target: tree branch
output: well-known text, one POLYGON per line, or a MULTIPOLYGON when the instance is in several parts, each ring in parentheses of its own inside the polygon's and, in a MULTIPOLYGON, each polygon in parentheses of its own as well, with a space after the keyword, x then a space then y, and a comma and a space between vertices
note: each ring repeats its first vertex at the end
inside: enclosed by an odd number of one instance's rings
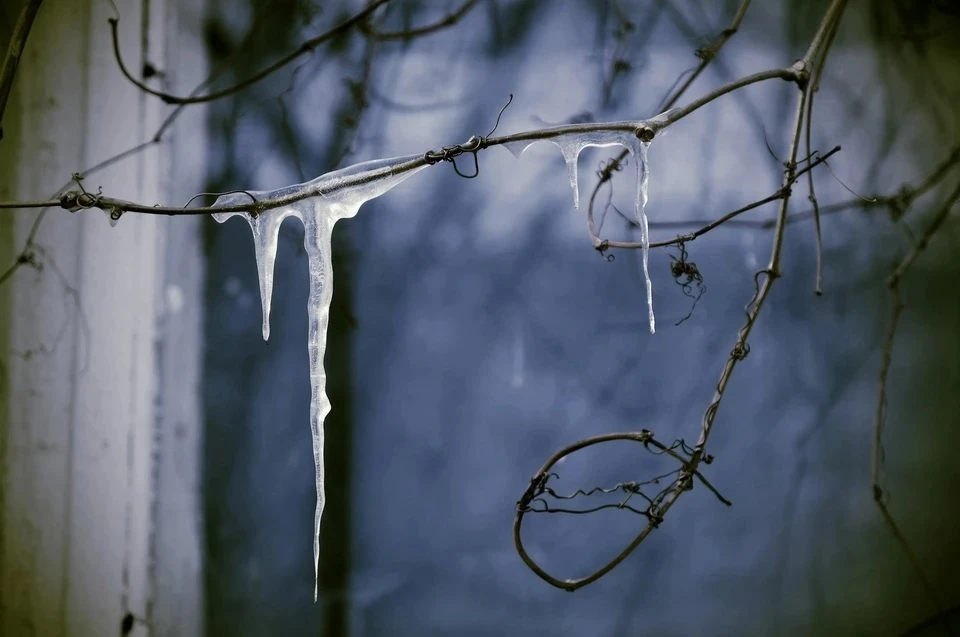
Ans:
MULTIPOLYGON (((841 19, 847 0, 832 0, 804 57, 799 60, 783 75, 772 75, 796 81, 799 88, 789 157, 781 188, 780 202, 768 266, 755 274, 755 291, 745 309, 746 321, 738 332, 736 342, 722 371, 712 400, 704 412, 699 439, 672 485, 658 496, 648 512, 651 519, 659 522, 684 492, 691 490, 700 464, 712 462, 712 458, 705 449, 718 409, 737 363, 745 358, 749 352, 747 340, 773 284, 780 275, 780 262, 790 196, 790 185, 794 183, 800 174, 797 168, 797 158, 810 91, 809 72, 811 61, 826 53, 822 45, 841 19), (760 282, 761 274, 765 278, 760 282)), ((684 108, 663 114, 667 125, 689 114, 709 101, 701 99, 684 108)), ((570 590, 590 582, 577 580, 555 581, 545 578, 554 585, 570 590)), ((630 552, 645 539, 647 530, 635 539, 628 548, 630 552)), ((593 581, 615 566, 614 563, 588 581, 593 581)), ((607 181, 615 168, 607 168, 607 181)), ((726 94, 723 87, 714 93, 726 94)), ((515 536, 518 531, 515 521, 515 536)), ((534 569, 542 578, 542 573, 534 569)))
POLYGON ((151 88, 132 75, 124 63, 119 47, 118 28, 118 18, 109 18, 114 54, 118 65, 125 78, 141 90, 151 95, 158 97, 168 104, 194 104, 214 101, 238 92, 255 84, 287 65, 298 57, 311 52, 318 46, 367 19, 377 9, 391 0, 373 0, 366 8, 329 30, 304 42, 295 50, 251 76, 230 87, 202 95, 179 96, 151 88))
MULTIPOLYGON (((784 199, 790 195, 792 185, 802 176, 809 173, 816 167, 823 163, 831 156, 841 150, 841 146, 836 146, 794 174, 789 184, 782 186, 776 192, 769 196, 727 213, 712 222, 695 222, 699 224, 703 223, 702 227, 690 233, 679 235, 673 239, 650 243, 649 248, 671 246, 691 241, 716 228, 729 222, 741 214, 775 201, 784 199)), ((638 242, 628 242, 600 239, 590 209, 588 213, 588 223, 595 248, 641 249, 643 245, 638 242)))
MULTIPOLYGON (((477 153, 489 147, 523 141, 546 141, 565 135, 598 132, 615 132, 632 133, 647 142, 652 141, 658 132, 724 95, 751 84, 772 79, 786 79, 802 84, 805 76, 795 65, 793 67, 769 70, 736 80, 707 94, 684 108, 668 112, 664 117, 642 120, 601 123, 570 124, 527 131, 499 137, 473 137, 466 142, 437 151, 429 151, 420 158, 406 162, 392 169, 395 175, 465 153, 477 153)), ((303 199, 321 194, 320 190, 308 190, 270 201, 258 201, 230 206, 188 208, 184 207, 150 206, 82 191, 66 191, 58 199, 18 202, 0 202, 0 209, 60 207, 72 211, 95 208, 115 214, 130 212, 149 214, 176 215, 211 214, 221 212, 247 212, 256 213, 290 204, 303 199)), ((371 173, 344 179, 338 189, 362 184, 381 177, 382 173, 371 173)))
POLYGON ((944 203, 919 240, 900 262, 886 282, 893 298, 891 317, 884 340, 878 384, 878 396, 875 411, 871 460, 871 480, 874 500, 886 524, 913 568, 925 591, 951 635, 952 631, 946 620, 943 606, 932 583, 927 576, 918 558, 890 512, 884 499, 885 493, 880 480, 883 451, 882 436, 886 413, 887 398, 886 390, 896 333, 904 307, 900 289, 901 280, 927 246, 932 237, 942 225, 953 208, 960 200, 960 182, 944 203))
POLYGON ((434 33, 457 24, 478 4, 478 0, 466 0, 461 6, 443 18, 431 24, 420 27, 403 30, 385 32, 376 30, 369 26, 361 26, 362 32, 368 37, 382 41, 393 40, 406 40, 434 33))
MULTIPOLYGON (((680 87, 672 96, 665 99, 660 112, 664 112, 673 106, 692 84, 696 79, 716 57, 720 50, 733 35, 737 32, 749 6, 751 0, 743 0, 740 5, 730 25, 724 30, 713 44, 701 56, 701 62, 695 70, 691 78, 680 87)), ((612 179, 614 173, 626 158, 628 154, 628 150, 623 150, 601 170, 599 181, 594 187, 590 200, 592 204, 598 191, 603 184, 612 179)), ((591 207, 588 213, 592 216, 593 212, 591 207)))

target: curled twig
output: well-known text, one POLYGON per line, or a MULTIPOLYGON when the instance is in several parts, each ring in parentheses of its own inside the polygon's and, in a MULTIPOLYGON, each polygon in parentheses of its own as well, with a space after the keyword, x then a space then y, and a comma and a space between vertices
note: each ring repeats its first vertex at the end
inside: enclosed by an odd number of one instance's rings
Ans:
POLYGON ((526 565, 543 580, 561 589, 573 591, 596 581, 626 559, 649 534, 663 522, 665 512, 681 494, 692 489, 694 477, 700 481, 722 502, 729 507, 732 503, 721 495, 696 468, 703 458, 681 440, 668 446, 656 440, 652 431, 642 430, 638 432, 605 434, 575 442, 552 455, 531 480, 526 490, 516 504, 513 532, 516 550, 526 565), (575 579, 560 579, 547 572, 528 554, 523 544, 521 532, 524 515, 532 513, 586 514, 610 508, 624 510, 646 517, 647 523, 627 547, 611 560, 588 576, 575 579), (559 478, 558 474, 552 470, 560 461, 579 450, 599 444, 614 441, 630 441, 640 443, 651 453, 670 456, 680 464, 677 468, 644 481, 624 481, 610 488, 579 489, 568 495, 560 495, 548 485, 549 480, 559 478), (626 496, 622 501, 586 508, 576 508, 551 506, 547 498, 567 501, 599 494, 610 494, 622 491, 626 496), (651 497, 642 493, 642 486, 657 485, 666 478, 672 478, 669 484, 651 497), (638 496, 647 502, 647 506, 642 509, 628 504, 631 499, 638 496))
POLYGON ((703 277, 699 270, 694 262, 687 261, 688 254, 683 241, 678 244, 680 252, 679 258, 669 255, 671 259, 671 274, 675 281, 685 295, 693 300, 690 311, 674 324, 678 326, 687 320, 692 314, 698 302, 706 290, 703 277), (694 285, 697 289, 697 294, 693 294, 694 285))

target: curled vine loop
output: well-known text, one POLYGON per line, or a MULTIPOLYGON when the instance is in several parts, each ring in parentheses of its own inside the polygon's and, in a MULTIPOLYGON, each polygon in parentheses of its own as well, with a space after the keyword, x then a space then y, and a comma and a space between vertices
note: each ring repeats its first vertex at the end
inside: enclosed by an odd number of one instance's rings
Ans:
POLYGON ((665 513, 680 494, 693 488, 694 478, 699 479, 723 504, 732 505, 704 477, 696 467, 707 460, 701 449, 692 448, 680 438, 668 446, 656 440, 651 430, 600 435, 573 443, 552 455, 531 480, 526 490, 516 504, 513 532, 515 547, 523 562, 543 580, 556 587, 572 592, 599 579, 627 558, 646 537, 663 522, 665 513), (559 579, 545 570, 526 551, 520 534, 525 514, 589 514, 606 509, 623 510, 646 518, 646 524, 626 548, 604 565, 587 576, 575 579, 559 579), (630 441, 640 443, 648 451, 656 455, 667 455, 678 462, 678 466, 674 469, 642 481, 631 480, 620 482, 611 487, 597 487, 589 489, 578 489, 568 494, 559 494, 550 484, 560 478, 554 467, 567 456, 590 446, 613 441, 630 441), (622 494, 618 501, 592 506, 576 505, 591 496, 622 494), (652 495, 643 492, 648 487, 652 495))
POLYGON ((678 326, 691 317, 698 302, 706 290, 703 277, 696 264, 687 260, 688 253, 682 240, 677 246, 680 252, 679 258, 669 254, 671 261, 671 273, 676 283, 681 289, 684 295, 693 300, 691 307, 687 314, 674 324, 678 326), (697 290, 696 294, 692 293, 695 286, 697 290))
POLYGON ((615 255, 612 253, 606 253, 609 249, 609 241, 605 239, 598 242, 600 243, 596 245, 596 249, 607 262, 613 262, 615 259, 615 255))

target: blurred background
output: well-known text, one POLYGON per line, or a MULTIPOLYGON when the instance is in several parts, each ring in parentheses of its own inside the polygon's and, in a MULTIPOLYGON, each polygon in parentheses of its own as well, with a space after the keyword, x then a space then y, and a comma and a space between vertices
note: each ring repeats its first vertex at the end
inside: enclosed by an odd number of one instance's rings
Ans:
MULTIPOLYGON (((620 149, 587 149, 579 156, 580 210, 575 209, 562 156, 554 144, 535 144, 518 159, 499 146, 479 152, 479 175, 465 180, 445 161, 422 171, 335 226, 334 293, 327 347, 326 504, 322 524, 319 601, 313 602, 312 536, 315 499, 307 344, 307 260, 299 221, 284 222, 276 264, 270 341, 264 343, 253 244, 247 223, 126 215, 116 230, 140 237, 147 222, 168 233, 164 271, 175 277, 156 296, 161 321, 155 351, 163 371, 151 437, 115 439, 159 458, 160 473, 144 479, 160 496, 134 509, 133 519, 161 524, 142 550, 147 593, 122 596, 105 625, 132 634, 301 635, 330 636, 937 635, 960 634, 958 466, 952 454, 960 442, 960 266, 951 252, 960 242, 956 211, 950 214, 902 280, 903 309, 888 375, 881 483, 913 561, 872 502, 871 457, 882 349, 893 306, 886 279, 922 236, 960 179, 960 15, 951 2, 880 0, 847 5, 814 105, 811 147, 823 154, 840 144, 842 150, 812 172, 823 219, 823 296, 815 296, 816 246, 806 179, 794 185, 782 269, 719 408, 702 472, 733 505, 729 508, 698 484, 629 558, 601 580, 571 594, 549 586, 522 563, 511 536, 516 504, 541 465, 556 451, 585 437, 651 429, 660 441, 694 443, 754 291, 754 274, 769 262, 776 203, 761 207, 683 246, 649 252, 657 332, 650 335, 640 251, 593 249, 584 216, 599 171, 620 149), (702 279, 685 288, 672 272, 678 260, 694 265, 702 279), (160 623, 194 611, 200 618, 188 629, 160 623), (197 540, 185 558, 178 551, 183 536, 197 540), (175 531, 164 531, 163 519, 183 520, 175 531), (923 183, 922 196, 896 199, 923 183)), ((207 105, 173 127, 175 167, 159 190, 127 195, 139 201, 185 201, 196 190, 275 189, 369 159, 422 153, 490 132, 499 135, 573 122, 632 120, 654 116, 703 61, 743 4, 737 0, 394 0, 261 82, 207 105)), ((670 127, 649 146, 649 216, 653 240, 667 240, 778 190, 788 155, 797 86, 773 80, 729 94, 670 127)), ((184 45, 130 63, 142 81, 185 95, 211 69, 214 89, 232 86, 365 8, 364 0, 206 0, 205 6, 166 0, 157 4, 120 2, 127 50, 149 40, 136 12, 176 6, 184 45)), ((677 102, 681 106, 738 77, 791 63, 804 54, 829 1, 753 0, 738 28, 677 102)), ((647 522, 624 509, 579 516, 527 515, 523 526, 526 551, 559 578, 583 577, 619 553, 647 522)), ((593 446, 558 464, 552 487, 563 493, 649 479, 676 467, 631 442, 593 446)), ((85 325, 114 327, 114 317, 148 311, 110 281, 108 304, 71 267, 20 269, 49 287, 66 321, 89 352, 111 341, 84 342, 85 325)), ((629 221, 635 188, 632 163, 598 192, 604 239, 639 242, 639 229, 629 221)), ((17 626, 14 560, 38 528, 6 523, 0 549, 0 627, 17 626)), ((28 364, 14 324, 4 342, 0 403, 54 384, 17 375, 28 364)), ((113 13, 108 3, 61 3, 89 7, 93 57, 73 56, 118 81, 103 21, 113 13)), ((143 99, 124 110, 160 108, 161 101, 125 88, 91 91, 83 113, 114 106, 128 92, 143 99)), ((78 216, 61 215, 37 236, 62 263, 78 216)), ((32 477, 6 469, 0 503, 14 511, 32 477)), ((77 158, 86 166, 153 134, 150 127, 126 135, 111 152, 77 158)), ((23 223, 8 246, 0 220, 0 248, 13 261, 31 225, 23 223)), ((50 100, 77 74, 71 65, 36 64, 59 71, 50 100)), ((109 173, 96 184, 111 194, 131 178, 109 173)), ((0 451, 14 459, 20 439, 12 425, 0 451)), ((92 421, 135 423, 138 418, 93 411, 92 421)), ((36 99, 3 120, 9 140, 14 116, 44 106, 36 99)), ((63 620, 57 634, 94 634, 63 620)), ((117 251, 115 240, 89 243, 106 255, 117 251)), ((5 38, 16 12, 3 3, 5 38)), ((28 192, 41 197, 55 186, 47 181, 28 192)), ((66 159, 56 172, 64 179, 76 168, 66 159)), ((41 577, 34 591, 60 590, 41 577)), ((469 176, 472 157, 456 165, 469 176)))

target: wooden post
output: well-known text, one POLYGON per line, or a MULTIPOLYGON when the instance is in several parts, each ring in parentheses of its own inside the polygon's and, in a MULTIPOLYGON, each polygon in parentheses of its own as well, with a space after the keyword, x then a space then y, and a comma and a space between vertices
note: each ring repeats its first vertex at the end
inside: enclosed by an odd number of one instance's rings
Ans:
MULTIPOLYGON (((98 209, 71 213, 51 208, 37 227, 38 211, 0 212, 0 273, 22 256, 28 259, 0 288, 0 634, 15 636, 200 635, 202 631, 200 468, 201 413, 199 395, 202 272, 199 221, 128 214, 113 229, 98 209), (22 252, 34 227, 37 231, 26 253, 22 252)), ((124 81, 114 61, 107 18, 114 16, 109 4, 95 0, 44 0, 23 55, 3 123, 5 135, 0 144, 0 200, 48 198, 69 182, 70 176, 151 138, 171 108, 124 81)), ((183 0, 119 0, 121 49, 129 66, 139 71, 147 62, 161 72, 149 81, 170 91, 190 91, 204 73, 203 45, 199 35, 202 3, 183 0)), ((192 107, 164 141, 83 180, 85 189, 141 202, 179 202, 202 188, 205 124, 201 107, 192 107)))

